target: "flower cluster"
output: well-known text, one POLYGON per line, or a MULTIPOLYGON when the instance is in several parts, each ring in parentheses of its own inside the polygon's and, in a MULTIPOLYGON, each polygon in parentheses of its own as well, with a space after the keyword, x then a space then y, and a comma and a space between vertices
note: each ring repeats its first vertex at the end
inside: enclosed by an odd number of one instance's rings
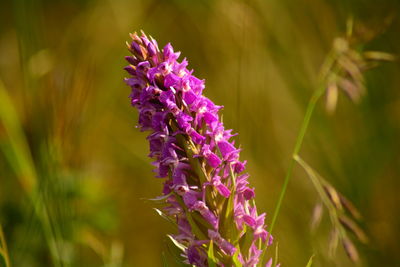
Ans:
POLYGON ((153 38, 148 38, 144 33, 140 35, 131 33, 132 42, 127 44, 132 56, 125 57, 129 64, 125 69, 131 76, 124 81, 133 89, 130 96, 131 104, 139 110, 139 125, 142 131, 149 131, 150 157, 154 159, 157 177, 165 179, 162 198, 165 203, 164 213, 176 222, 179 232, 173 236, 174 240, 184 247, 184 254, 187 263, 197 266, 208 266, 211 248, 215 263, 221 266, 231 266, 237 263, 244 266, 255 266, 261 262, 260 258, 263 251, 272 242, 272 238, 265 229, 265 213, 259 215, 253 200, 255 194, 254 189, 248 186, 248 174, 244 172, 246 162, 239 159, 239 150, 231 140, 233 130, 226 130, 219 118, 218 112, 222 107, 216 105, 201 93, 205 87, 204 82, 193 75, 193 71, 187 69, 188 63, 186 59, 178 61, 180 53, 174 51, 172 46, 168 43, 161 51, 153 38))

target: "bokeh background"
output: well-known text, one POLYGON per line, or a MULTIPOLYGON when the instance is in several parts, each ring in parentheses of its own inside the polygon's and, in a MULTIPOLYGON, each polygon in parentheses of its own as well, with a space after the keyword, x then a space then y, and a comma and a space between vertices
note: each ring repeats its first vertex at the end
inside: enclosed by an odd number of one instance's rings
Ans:
MULTIPOLYGON (((142 29, 157 39, 161 47, 169 41, 188 59, 197 76, 206 79, 205 95, 224 107, 223 116, 225 124, 239 133, 235 140, 243 147, 242 158, 247 159, 251 182, 256 188, 258 208, 268 213, 270 222, 307 102, 316 86, 319 69, 335 38, 345 33, 347 19, 352 16, 357 26, 357 32, 364 45, 359 48, 400 54, 400 3, 396 0, 336 0, 142 0, 7 0, 0 2, 0 159, 0 223, 3 228, 13 266, 52 266, 51 246, 57 246, 63 266, 162 266, 162 251, 166 250, 166 234, 175 230, 151 209, 155 206, 146 199, 161 195, 161 180, 153 178, 145 134, 135 128, 138 113, 129 105, 129 88, 123 83, 127 34, 142 29), (46 209, 45 215, 34 211, 46 209)), ((368 92, 358 106, 340 94, 336 113, 330 115, 325 111, 323 100, 317 105, 301 154, 313 167, 354 203, 364 216, 361 225, 371 240, 366 246, 355 242, 360 252, 363 266, 400 266, 400 210, 399 206, 400 166, 400 66, 397 62, 384 64, 365 74, 368 92)), ((331 224, 326 215, 317 231, 310 232, 311 213, 319 197, 301 168, 297 166, 274 231, 275 242, 279 244, 279 261, 285 266, 305 266, 311 255, 315 255, 314 266, 353 266, 340 246, 332 259, 327 252, 331 224)))

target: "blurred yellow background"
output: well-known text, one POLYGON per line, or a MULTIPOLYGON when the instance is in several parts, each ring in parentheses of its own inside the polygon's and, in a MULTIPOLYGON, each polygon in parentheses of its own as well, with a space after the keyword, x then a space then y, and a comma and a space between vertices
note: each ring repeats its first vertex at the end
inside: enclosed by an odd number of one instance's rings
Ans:
MULTIPOLYGON (((256 187, 256 198, 259 209, 267 212, 267 225, 271 219, 307 102, 316 86, 318 71, 335 38, 344 34, 348 17, 353 16, 364 44, 360 49, 378 50, 400 55, 400 3, 395 0, 374 1, 292 0, 130 0, 16 0, 0 2, 0 78, 10 99, 1 98, 0 145, 0 222, 4 231, 13 266, 52 266, 46 239, 46 226, 57 235, 55 242, 65 266, 162 266, 162 251, 166 251, 166 234, 174 232, 173 228, 152 210, 154 205, 145 200, 161 194, 161 180, 153 177, 146 135, 135 128, 138 117, 128 98, 131 89, 123 83, 128 32, 143 30, 155 38, 162 48, 168 41, 187 58, 197 77, 206 79, 205 95, 223 107, 223 122, 239 134, 235 141, 243 147, 241 158, 247 160, 251 183, 256 187), (33 206, 46 203, 50 219, 47 226, 36 216, 33 206), (30 193, 28 183, 37 183, 42 199, 30 193)), ((379 68, 366 72, 367 94, 358 106, 340 94, 336 114, 328 115, 321 100, 315 112, 300 155, 356 205, 363 215, 362 226, 370 237, 369 245, 358 245, 363 266, 400 266, 400 214, 398 189, 400 185, 400 67, 398 63, 384 63, 379 68)), ((311 234, 309 225, 313 208, 319 198, 301 167, 296 167, 274 231, 275 242, 279 244, 279 261, 285 266, 305 266, 311 255, 315 255, 314 266, 353 266, 340 246, 332 259, 327 254, 331 224, 326 214, 319 229, 311 234)))

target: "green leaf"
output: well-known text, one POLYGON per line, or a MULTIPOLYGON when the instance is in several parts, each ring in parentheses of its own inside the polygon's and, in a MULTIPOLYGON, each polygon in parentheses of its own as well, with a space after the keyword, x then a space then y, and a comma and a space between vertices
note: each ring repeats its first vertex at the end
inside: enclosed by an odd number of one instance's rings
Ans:
POLYGON ((183 135, 179 134, 175 136, 178 142, 179 146, 183 148, 185 150, 188 159, 193 171, 197 176, 200 180, 200 183, 204 183, 208 180, 202 168, 199 160, 200 159, 193 156, 199 153, 198 152, 197 149, 193 143, 193 142, 186 140, 186 139, 183 135))
POLYGON ((233 239, 238 236, 237 230, 235 225, 234 222, 233 216, 234 208, 234 192, 236 181, 236 177, 231 168, 231 171, 232 187, 230 188, 231 192, 230 197, 226 200, 225 201, 222 209, 220 214, 222 215, 220 219, 220 227, 222 236, 223 236, 229 241, 237 241, 233 239))
POLYGON ((315 255, 312 255, 309 260, 306 266, 307 267, 311 267, 313 262, 313 259, 315 255))
POLYGON ((164 266, 186 267, 190 265, 183 263, 184 259, 182 256, 182 248, 186 246, 181 244, 171 236, 168 236, 170 242, 166 242, 166 253, 163 253, 162 258, 164 266))
POLYGON ((214 267, 218 266, 216 264, 217 262, 215 258, 214 253, 213 241, 210 241, 210 243, 208 251, 208 263, 209 267, 214 267))
POLYGON ((196 236, 197 238, 201 240, 205 240, 208 239, 198 226, 194 219, 193 218, 191 212, 187 211, 186 213, 188 221, 191 227, 193 232, 196 236))
POLYGON ((171 235, 167 235, 167 236, 172 242, 176 247, 183 251, 187 251, 186 250, 187 247, 180 243, 173 237, 171 235))
POLYGON ((247 253, 248 252, 253 241, 253 234, 254 230, 250 227, 245 226, 245 233, 241 238, 239 242, 241 248, 244 252, 246 257, 248 256, 247 253))
POLYGON ((159 215, 164 219, 166 220, 175 226, 177 226, 177 223, 170 218, 166 215, 160 210, 156 208, 153 208, 157 213, 159 215))
POLYGON ((233 256, 233 263, 235 267, 242 267, 241 261, 240 263, 238 256, 240 251, 240 248, 238 247, 236 247, 237 249, 234 255, 233 256))
POLYGON ((145 199, 153 202, 160 202, 165 203, 163 202, 171 196, 171 192, 170 194, 159 196, 155 198, 145 199))
POLYGON ((179 203, 184 209, 185 210, 187 219, 191 227, 193 232, 199 240, 207 240, 208 238, 201 230, 196 222, 192 216, 192 212, 189 211, 186 207, 183 201, 180 196, 175 193, 176 199, 179 203))

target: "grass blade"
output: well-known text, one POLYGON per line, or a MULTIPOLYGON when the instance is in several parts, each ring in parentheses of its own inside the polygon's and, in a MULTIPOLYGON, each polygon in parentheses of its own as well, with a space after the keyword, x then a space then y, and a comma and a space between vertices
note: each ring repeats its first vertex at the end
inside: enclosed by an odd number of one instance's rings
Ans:
POLYGON ((218 266, 216 264, 216 260, 214 254, 214 250, 213 241, 210 241, 210 243, 207 255, 208 255, 208 263, 209 267, 214 267, 218 266))
POLYGON ((312 255, 309 260, 306 266, 307 267, 311 267, 313 262, 313 259, 315 255, 312 255))

